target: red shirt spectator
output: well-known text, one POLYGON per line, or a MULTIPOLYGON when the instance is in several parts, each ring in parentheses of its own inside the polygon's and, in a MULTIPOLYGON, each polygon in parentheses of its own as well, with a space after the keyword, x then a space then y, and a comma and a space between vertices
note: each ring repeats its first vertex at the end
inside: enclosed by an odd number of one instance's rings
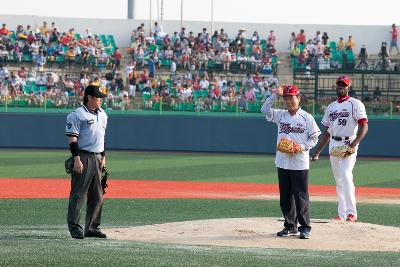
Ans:
POLYGON ((301 29, 299 34, 297 36, 297 42, 300 44, 305 44, 306 42, 306 36, 304 32, 305 31, 301 29))
POLYGON ((7 27, 6 24, 3 24, 1 29, 0 30, 0 35, 10 35, 10 32, 7 27))
POLYGON ((113 58, 116 60, 120 61, 122 59, 122 55, 120 51, 118 50, 120 49, 116 49, 116 50, 113 54, 113 58))
POLYGON ((63 34, 60 38, 59 42, 64 46, 67 46, 71 40, 72 38, 69 37, 65 34, 63 34))

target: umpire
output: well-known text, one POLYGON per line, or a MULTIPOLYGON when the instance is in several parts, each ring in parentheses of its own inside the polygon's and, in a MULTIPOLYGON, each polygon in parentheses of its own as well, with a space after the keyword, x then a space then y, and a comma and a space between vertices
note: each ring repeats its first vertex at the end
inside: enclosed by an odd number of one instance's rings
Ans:
POLYGON ((73 158, 73 167, 67 219, 68 227, 72 238, 81 239, 88 237, 106 238, 106 235, 100 231, 99 227, 100 223, 103 199, 103 193, 101 185, 101 175, 102 169, 105 165, 104 137, 107 124, 107 115, 101 107, 102 101, 107 95, 103 93, 98 86, 90 85, 86 87, 84 94, 83 105, 71 113, 67 116, 66 133, 69 141, 69 145, 73 158), (85 226, 84 232, 80 222, 80 211, 87 196, 87 204, 85 226))

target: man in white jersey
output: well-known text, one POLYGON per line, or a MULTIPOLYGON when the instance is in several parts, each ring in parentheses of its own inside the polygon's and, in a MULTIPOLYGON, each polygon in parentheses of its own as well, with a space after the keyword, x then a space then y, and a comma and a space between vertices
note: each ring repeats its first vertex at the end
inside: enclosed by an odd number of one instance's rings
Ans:
POLYGON ((330 156, 330 160, 333 173, 336 183, 336 188, 338 199, 338 215, 333 220, 355 222, 357 222, 357 216, 355 192, 355 188, 352 173, 356 160, 358 145, 368 131, 368 121, 365 108, 362 102, 349 96, 350 78, 347 76, 339 76, 336 81, 336 91, 338 99, 327 107, 322 122, 325 128, 322 138, 311 159, 313 161, 318 160, 320 152, 329 141, 329 152, 335 147, 348 145, 351 149, 346 152, 345 157, 330 156))
POLYGON ((291 236, 300 234, 300 239, 308 239, 311 228, 310 224, 308 184, 309 154, 309 150, 317 144, 320 131, 313 117, 308 113, 299 107, 300 100, 299 89, 293 85, 283 85, 276 90, 271 96, 267 98, 261 110, 266 116, 266 120, 278 124, 277 149, 275 162, 277 169, 279 182, 280 198, 280 206, 285 220, 283 229, 276 234, 281 237, 291 236), (281 149, 279 144, 285 139, 292 141, 296 144, 296 148, 291 152, 286 152, 281 149), (287 109, 273 109, 272 106, 278 96, 283 96, 284 102, 287 109))

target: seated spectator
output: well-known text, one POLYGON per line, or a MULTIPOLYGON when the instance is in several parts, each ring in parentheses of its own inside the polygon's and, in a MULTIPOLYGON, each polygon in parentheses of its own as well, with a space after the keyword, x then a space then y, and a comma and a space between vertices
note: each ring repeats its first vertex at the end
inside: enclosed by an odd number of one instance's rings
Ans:
POLYGON ((65 55, 65 59, 69 66, 71 66, 75 61, 75 57, 76 55, 73 47, 69 47, 65 55))
POLYGON ((50 43, 48 47, 46 47, 46 54, 49 60, 50 59, 52 61, 56 60, 55 59, 55 48, 53 43, 50 43))
POLYGON ((54 28, 51 32, 49 40, 49 42, 59 42, 60 37, 60 33, 59 33, 57 28, 54 28))
POLYGON ((36 37, 34 33, 32 32, 34 31, 30 31, 28 35, 27 34, 27 38, 26 40, 28 44, 29 45, 30 45, 36 41, 36 37))
POLYGON ((306 37, 305 33, 303 29, 301 29, 299 34, 296 36, 297 40, 298 45, 299 44, 303 44, 303 46, 306 42, 306 37))
POLYGON ((16 30, 15 35, 17 40, 26 40, 27 38, 27 34, 26 36, 25 31, 22 25, 18 25, 16 30))
POLYGON ((86 28, 85 32, 82 34, 82 38, 86 39, 90 37, 93 37, 93 35, 90 31, 90 28, 86 28))
POLYGON ((35 66, 38 71, 43 71, 44 66, 46 63, 46 58, 43 53, 44 52, 39 52, 41 53, 36 54, 34 58, 33 59, 35 66))
POLYGON ((329 37, 327 33, 328 32, 323 32, 323 34, 321 38, 322 40, 322 44, 325 46, 329 45, 328 44, 329 37))
POLYGON ((104 64, 104 66, 107 66, 108 64, 109 58, 107 54, 104 49, 100 49, 100 52, 98 56, 98 64, 104 64))
POLYGON ((270 30, 270 32, 268 36, 267 37, 267 42, 271 43, 274 47, 275 46, 276 40, 277 39, 276 35, 273 30, 270 30))
POLYGON ((8 30, 8 28, 6 24, 2 24, 2 28, 0 28, 0 37, 1 37, 3 41, 5 41, 9 39, 9 35, 12 33, 8 30))
POLYGON ((7 51, 6 47, 2 44, 0 44, 0 64, 5 65, 7 65, 9 52, 7 51))
POLYGON ((256 98, 254 88, 252 85, 250 88, 249 86, 249 88, 245 94, 246 101, 249 102, 254 102, 256 98))
POLYGON ((90 54, 87 47, 85 46, 84 46, 82 51, 80 55, 80 57, 81 63, 85 66, 87 66, 89 61, 90 54))
POLYGON ((259 32, 255 31, 254 32, 251 39, 253 45, 257 43, 258 41, 259 43, 260 38, 258 33, 259 32))
POLYGON ((294 44, 290 51, 290 54, 291 58, 298 58, 298 57, 300 54, 300 49, 297 44, 294 44))
POLYGON ((231 54, 228 48, 225 48, 221 54, 221 57, 223 61, 223 69, 226 70, 230 70, 230 67, 232 60, 231 54))
POLYGON ((343 37, 340 37, 339 40, 336 45, 338 51, 345 51, 346 46, 344 41, 343 37))
POLYGON ((36 84, 39 86, 46 86, 47 81, 47 77, 45 73, 42 71, 41 70, 39 74, 36 78, 36 84))
POLYGON ((353 39, 351 35, 349 35, 348 40, 349 41, 345 42, 345 50, 349 50, 353 51, 353 48, 354 50, 356 44, 353 39))
POLYGON ((112 55, 112 68, 116 68, 119 69, 120 67, 120 63, 122 58, 122 54, 119 49, 118 46, 112 55))

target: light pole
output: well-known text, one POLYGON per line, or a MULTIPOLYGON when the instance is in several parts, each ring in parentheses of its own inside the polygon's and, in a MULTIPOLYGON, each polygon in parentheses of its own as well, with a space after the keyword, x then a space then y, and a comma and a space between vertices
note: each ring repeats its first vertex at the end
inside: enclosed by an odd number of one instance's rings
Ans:
POLYGON ((150 10, 149 19, 149 34, 151 31, 152 17, 152 0, 149 1, 150 5, 149 12, 150 10))
POLYGON ((211 25, 210 34, 214 33, 213 32, 214 16, 214 0, 211 0, 211 25))
POLYGON ((180 25, 181 30, 183 26, 183 0, 181 0, 181 12, 180 25))

